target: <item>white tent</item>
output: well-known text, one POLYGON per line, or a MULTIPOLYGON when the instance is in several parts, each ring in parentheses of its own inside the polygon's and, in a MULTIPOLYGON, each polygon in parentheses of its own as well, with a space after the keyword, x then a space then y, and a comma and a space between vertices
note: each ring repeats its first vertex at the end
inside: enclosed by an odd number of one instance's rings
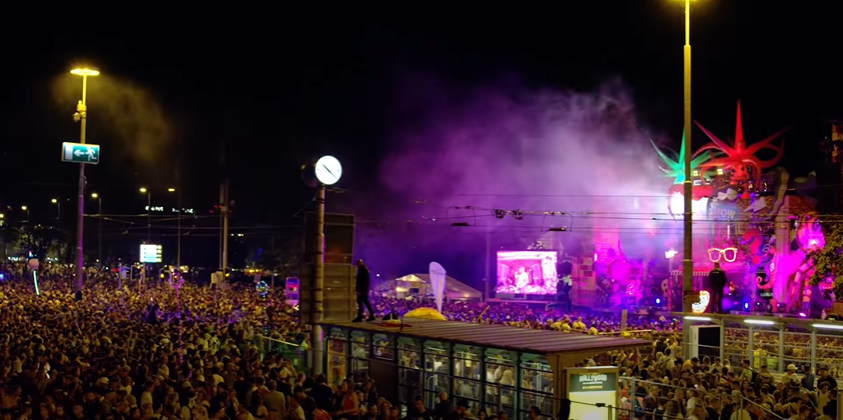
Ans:
MULTIPOLYGON (((391 297, 410 297, 433 298, 433 290, 430 284, 430 278, 429 274, 418 273, 414 274, 409 274, 381 284, 377 289, 378 293, 391 297)), ((481 300, 483 296, 481 292, 449 276, 445 275, 445 294, 448 300, 481 300)))

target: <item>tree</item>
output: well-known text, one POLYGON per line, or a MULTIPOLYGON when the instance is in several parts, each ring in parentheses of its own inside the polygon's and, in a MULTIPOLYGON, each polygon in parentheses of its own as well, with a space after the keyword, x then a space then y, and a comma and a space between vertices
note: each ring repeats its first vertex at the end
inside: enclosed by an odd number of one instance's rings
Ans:
POLYGON ((35 225, 34 226, 8 227, 4 230, 4 239, 8 245, 12 245, 11 253, 16 253, 21 256, 25 256, 31 253, 38 258, 44 260, 48 256, 52 256, 58 258, 62 261, 67 261, 72 248, 67 240, 67 235, 63 232, 51 226, 35 225))
POLYGON ((809 255, 814 261, 814 270, 810 280, 812 285, 816 285, 831 276, 833 283, 833 289, 836 299, 843 299, 843 217, 838 216, 833 218, 827 218, 821 222, 821 226, 825 243, 822 248, 812 251, 809 255))

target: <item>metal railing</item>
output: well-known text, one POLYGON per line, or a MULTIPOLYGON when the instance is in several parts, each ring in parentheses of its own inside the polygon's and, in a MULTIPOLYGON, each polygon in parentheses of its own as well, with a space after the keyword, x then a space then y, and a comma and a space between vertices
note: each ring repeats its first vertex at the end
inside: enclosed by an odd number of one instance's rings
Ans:
MULTIPOLYGON (((648 381, 635 378, 625 377, 621 377, 621 384, 632 405, 633 409, 637 414, 646 411, 643 405, 644 396, 648 395, 654 386, 658 391, 657 397, 662 398, 673 399, 680 392, 684 395, 691 392, 699 399, 705 408, 704 401, 706 396, 710 395, 715 398, 721 403, 726 402, 732 404, 733 412, 740 410, 761 410, 774 419, 787 420, 760 405, 746 398, 741 394, 739 397, 733 394, 715 390, 702 390, 695 388, 687 388, 661 382, 648 381)), ((630 415, 630 419, 640 416, 630 415)), ((665 418, 671 418, 668 414, 665 418)))

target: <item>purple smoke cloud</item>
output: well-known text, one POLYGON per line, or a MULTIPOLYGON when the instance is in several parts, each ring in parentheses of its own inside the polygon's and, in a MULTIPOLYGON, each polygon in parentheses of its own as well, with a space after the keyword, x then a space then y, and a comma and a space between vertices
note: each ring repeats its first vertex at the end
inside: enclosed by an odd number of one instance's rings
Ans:
MULTIPOLYGON (((590 195, 611 196, 665 196, 666 191, 647 132, 640 128, 635 113, 635 106, 627 89, 618 80, 607 83, 594 92, 579 92, 543 89, 530 89, 511 81, 501 85, 457 89, 429 78, 414 78, 408 82, 399 103, 399 113, 408 117, 397 129, 381 167, 381 179, 386 188, 414 199, 434 200, 445 205, 479 204, 510 208, 540 205, 542 200, 524 200, 523 196, 555 196, 559 198, 590 195), (484 195, 494 199, 477 200, 484 195)), ((590 210, 585 208, 557 210, 590 210)))

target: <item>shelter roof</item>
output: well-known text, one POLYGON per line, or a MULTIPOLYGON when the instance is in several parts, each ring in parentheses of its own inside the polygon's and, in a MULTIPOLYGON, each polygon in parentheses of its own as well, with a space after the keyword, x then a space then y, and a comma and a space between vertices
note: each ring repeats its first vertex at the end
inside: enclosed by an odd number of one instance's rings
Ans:
POLYGON ((651 346, 651 342, 645 340, 561 332, 557 331, 516 328, 502 325, 467 323, 452 321, 439 321, 407 318, 403 321, 409 326, 402 328, 388 326, 375 322, 354 323, 345 321, 322 323, 328 327, 335 327, 439 341, 548 355, 564 353, 601 353, 606 351, 651 346))

